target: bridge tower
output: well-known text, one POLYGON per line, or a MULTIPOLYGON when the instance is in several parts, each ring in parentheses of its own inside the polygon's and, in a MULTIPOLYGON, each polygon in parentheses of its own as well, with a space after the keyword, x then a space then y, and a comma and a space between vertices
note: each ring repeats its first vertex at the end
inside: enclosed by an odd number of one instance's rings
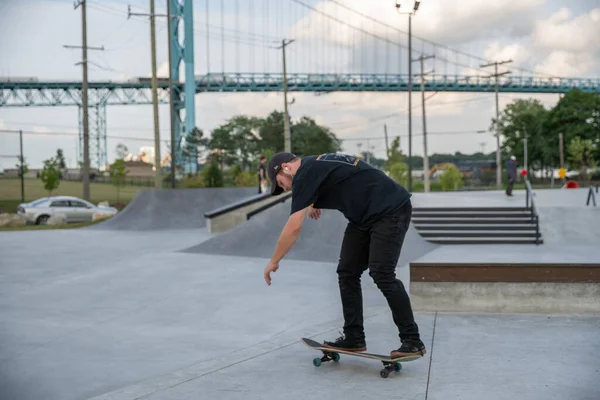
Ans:
MULTIPOLYGON (((90 159, 90 168, 100 169, 104 167, 108 164, 107 147, 106 102, 89 104, 88 110, 90 130, 89 135, 90 138, 89 143, 90 149, 89 153, 90 159)), ((83 120, 82 105, 78 104, 79 131, 78 144, 78 160, 83 162, 83 120)))
POLYGON ((196 88, 194 70, 194 43, 193 0, 169 0, 171 20, 169 36, 171 48, 171 75, 173 83, 173 107, 174 119, 173 123, 175 148, 171 150, 171 155, 175 157, 176 166, 182 166, 181 147, 182 138, 195 128, 195 98, 196 88), (184 79, 183 90, 180 84, 180 73, 181 63, 184 63, 184 79), (183 39, 180 41, 180 28, 183 24, 183 39))

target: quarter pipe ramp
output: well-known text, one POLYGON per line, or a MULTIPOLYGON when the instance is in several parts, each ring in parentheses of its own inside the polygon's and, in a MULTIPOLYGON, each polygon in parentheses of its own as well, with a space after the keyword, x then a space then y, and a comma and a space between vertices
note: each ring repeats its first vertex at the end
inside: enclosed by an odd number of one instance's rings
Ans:
POLYGON ((193 229, 204 228, 206 224, 204 213, 227 204, 235 202, 247 197, 257 194, 257 189, 252 187, 246 188, 219 188, 140 190, 131 202, 119 213, 106 221, 90 227, 87 229, 110 230, 130 230, 135 231, 169 229, 193 229))
MULTIPOLYGON (((289 202, 277 205, 257 215, 249 220, 225 233, 214 237, 195 246, 182 250, 182 252, 269 258, 272 254, 283 227, 289 216, 289 202)), ((324 210, 320 220, 305 219, 300 237, 285 258, 299 260, 329 262, 337 262, 347 221, 340 212, 333 210, 324 210)), ((440 246, 425 241, 411 225, 406 236, 398 265, 403 265, 422 256, 440 246)))

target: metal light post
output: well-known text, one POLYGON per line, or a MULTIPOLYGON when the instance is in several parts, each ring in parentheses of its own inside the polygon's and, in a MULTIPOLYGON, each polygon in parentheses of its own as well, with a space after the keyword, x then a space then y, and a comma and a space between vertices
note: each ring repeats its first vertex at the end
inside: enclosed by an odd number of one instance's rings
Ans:
POLYGON ((408 162, 409 166, 408 183, 408 188, 409 192, 412 192, 412 15, 415 14, 419 7, 421 0, 415 0, 414 2, 413 9, 407 12, 401 12, 400 9, 402 0, 396 0, 395 6, 399 14, 408 14, 408 25, 409 29, 408 40, 408 109, 408 124, 409 158, 408 162))
MULTIPOLYGON (((524 153, 524 169, 527 173, 527 174, 529 173, 528 168, 527 145, 528 139, 526 138, 523 139, 524 153)), ((529 177, 525 176, 524 179, 526 179, 529 177)))

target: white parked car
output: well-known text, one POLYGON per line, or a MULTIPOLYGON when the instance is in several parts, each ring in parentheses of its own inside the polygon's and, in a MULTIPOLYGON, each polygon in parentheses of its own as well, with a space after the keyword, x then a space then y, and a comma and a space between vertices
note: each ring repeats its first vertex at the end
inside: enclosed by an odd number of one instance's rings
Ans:
POLYGON ((67 223, 92 221, 93 215, 98 213, 115 215, 118 211, 115 207, 97 206, 80 198, 69 196, 54 196, 52 197, 47 197, 36 200, 29 203, 23 203, 18 206, 17 214, 23 218, 29 223, 44 225, 52 215, 60 214, 64 216, 67 223))

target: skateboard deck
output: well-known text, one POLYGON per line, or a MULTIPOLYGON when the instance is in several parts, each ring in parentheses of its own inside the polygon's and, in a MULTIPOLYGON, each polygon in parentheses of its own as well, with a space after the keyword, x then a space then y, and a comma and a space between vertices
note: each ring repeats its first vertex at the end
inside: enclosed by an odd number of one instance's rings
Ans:
POLYGON ((421 356, 410 356, 393 359, 389 356, 365 352, 355 352, 324 347, 323 344, 307 338, 302 338, 301 342, 311 349, 322 351, 324 355, 320 358, 313 358, 313 366, 318 367, 322 364, 320 363, 331 361, 337 362, 341 359, 339 354, 344 354, 354 356, 373 359, 381 361, 384 367, 380 372, 380 376, 383 378, 387 378, 392 371, 400 371, 402 368, 401 362, 413 361, 423 357, 421 356))

